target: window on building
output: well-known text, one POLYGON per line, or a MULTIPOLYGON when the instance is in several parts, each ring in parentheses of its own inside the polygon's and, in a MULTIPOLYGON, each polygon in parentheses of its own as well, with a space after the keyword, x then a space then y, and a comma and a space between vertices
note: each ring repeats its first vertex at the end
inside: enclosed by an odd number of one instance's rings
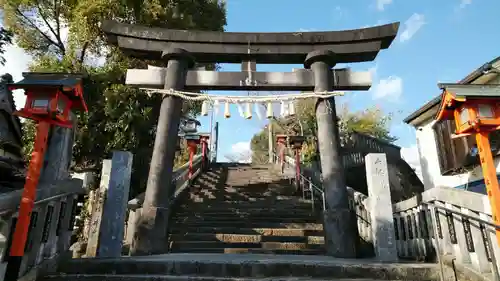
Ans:
MULTIPOLYGON (((480 164, 475 137, 471 136, 456 138, 451 137, 455 130, 455 122, 450 120, 437 123, 434 128, 439 161, 441 172, 444 175, 449 175, 457 173, 461 173, 480 164)), ((500 131, 496 131, 491 133, 490 134, 490 143, 493 154, 495 156, 500 154, 500 131)))

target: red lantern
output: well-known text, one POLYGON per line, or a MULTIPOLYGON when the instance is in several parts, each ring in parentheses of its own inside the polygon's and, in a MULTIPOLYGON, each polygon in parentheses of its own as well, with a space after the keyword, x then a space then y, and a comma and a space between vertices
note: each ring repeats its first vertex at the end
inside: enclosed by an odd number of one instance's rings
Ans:
POLYGON ((45 73, 23 73, 24 80, 9 86, 10 90, 20 89, 24 89, 27 97, 24 108, 13 113, 18 116, 39 121, 44 121, 56 126, 67 127, 71 127, 70 114, 71 110, 75 109, 88 111, 86 104, 83 98, 82 79, 82 75, 75 74, 45 73))
MULTIPOLYGON (((471 135, 475 135, 480 158, 480 162, 487 191, 487 195, 490 201, 493 221, 496 225, 500 224, 500 185, 498 181, 496 168, 491 151, 489 139, 489 133, 500 129, 500 87, 497 85, 473 85, 451 84, 439 84, 439 87, 443 90, 440 107, 436 117, 436 121, 449 120, 454 120, 456 127, 456 133, 453 137, 461 137, 471 135)), ((497 243, 500 245, 500 229, 496 228, 497 243)))
POLYGON ((299 191, 301 187, 300 184, 300 175, 301 171, 300 164, 300 154, 302 147, 303 143, 305 140, 304 136, 289 136, 288 138, 289 144, 295 151, 295 166, 296 172, 295 177, 296 191, 299 191))
POLYGON ((70 110, 77 109, 87 111, 87 107, 83 99, 81 80, 83 76, 76 74, 46 73, 23 73, 24 79, 17 83, 8 86, 10 90, 20 89, 24 89, 27 97, 25 107, 20 110, 15 112, 16 115, 26 118, 35 120, 37 123, 37 128, 33 151, 28 170, 19 208, 19 213, 12 242, 12 246, 9 253, 10 257, 5 272, 4 281, 13 281, 18 280, 19 271, 22 263, 34 202, 36 199, 36 191, 39 179, 40 173, 44 163, 44 155, 47 148, 50 127, 53 125, 64 127, 72 127, 72 120, 70 120, 70 110))
POLYGON ((193 174, 193 159, 195 152, 196 154, 198 144, 200 144, 201 139, 200 135, 196 134, 193 134, 189 135, 185 135, 185 137, 189 151, 189 169, 188 178, 191 179, 193 174))
POLYGON ((210 134, 206 133, 202 134, 200 134, 200 138, 202 153, 202 165, 204 171, 207 168, 206 165, 207 156, 208 142, 210 138, 210 134))
POLYGON ((287 135, 276 135, 276 139, 279 151, 279 158, 281 167, 281 171, 282 173, 284 172, 285 156, 285 151, 286 145, 287 135))

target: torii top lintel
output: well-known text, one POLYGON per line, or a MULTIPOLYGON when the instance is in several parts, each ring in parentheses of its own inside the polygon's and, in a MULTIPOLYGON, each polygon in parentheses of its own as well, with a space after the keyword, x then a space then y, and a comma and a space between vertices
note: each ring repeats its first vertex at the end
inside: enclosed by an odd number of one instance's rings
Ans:
POLYGON ((303 64, 308 53, 319 50, 329 50, 335 53, 335 62, 342 63, 372 61, 381 49, 388 49, 398 32, 399 22, 367 28, 351 30, 322 32, 294 32, 272 33, 245 33, 179 30, 175 30, 120 23, 108 20, 103 22, 101 27, 108 39, 109 43, 119 46, 125 53, 138 58, 157 60, 161 59, 163 51, 176 48, 184 49, 190 53, 198 63, 239 63, 250 60, 260 63, 303 64))

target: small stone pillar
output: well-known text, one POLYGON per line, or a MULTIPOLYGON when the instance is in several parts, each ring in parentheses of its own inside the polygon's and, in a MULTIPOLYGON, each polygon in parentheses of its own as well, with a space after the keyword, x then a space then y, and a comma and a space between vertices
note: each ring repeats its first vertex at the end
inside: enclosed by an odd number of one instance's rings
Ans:
POLYGON ((105 198, 99 234, 99 238, 98 257, 117 257, 121 256, 124 236, 125 223, 130 186, 130 182, 132 170, 132 161, 133 157, 130 152, 122 151, 114 151, 111 163, 111 169, 107 191, 105 198))
POLYGON ((394 262, 398 260, 397 246, 395 236, 393 213, 389 181, 388 168, 385 154, 379 153, 365 155, 366 177, 367 175, 369 215, 370 213, 372 235, 374 248, 377 259, 387 262, 394 262))
MULTIPOLYGON (((171 187, 173 169, 182 105, 182 100, 178 97, 165 95, 161 105, 156 134, 148 178, 143 206, 143 210, 139 219, 134 240, 131 246, 131 255, 149 255, 167 252, 167 234, 169 218, 169 207, 171 197, 175 188, 171 187)), ((161 58, 168 62, 165 72, 165 81, 164 89, 170 89, 181 90, 184 88, 188 69, 194 66, 194 60, 186 50, 176 48, 164 51, 161 58)))
POLYGON ((96 257, 98 253, 99 241, 99 236, 101 224, 103 213, 104 204, 110 180, 110 176, 112 167, 112 163, 111 160, 105 159, 102 165, 101 179, 99 188, 94 194, 93 198, 94 202, 93 203, 94 207, 91 216, 92 216, 91 221, 89 226, 88 237, 86 252, 86 257, 96 257))
MULTIPOLYGON (((335 100, 332 97, 327 99, 318 99, 316 106, 318 149, 320 153, 320 158, 323 181, 323 188, 325 193, 326 209, 324 212, 325 242, 328 255, 339 258, 356 258, 356 249, 355 220, 354 215, 349 208, 348 198, 342 157, 340 153, 340 140, 337 120, 335 100)), ((304 63, 305 68, 313 70, 315 86, 314 92, 333 91, 333 77, 331 69, 335 64, 335 54, 327 50, 318 50, 308 54, 304 63)))

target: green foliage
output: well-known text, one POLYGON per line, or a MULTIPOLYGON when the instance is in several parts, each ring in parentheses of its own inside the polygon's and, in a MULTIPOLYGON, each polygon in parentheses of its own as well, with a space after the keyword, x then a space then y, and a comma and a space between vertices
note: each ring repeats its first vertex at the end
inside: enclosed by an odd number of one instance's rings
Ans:
POLYGON ((0 64, 3 65, 5 64, 5 59, 3 56, 5 52, 5 47, 11 44, 12 44, 12 36, 13 36, 12 32, 1 27, 0 30, 0 64))
POLYGON ((25 161, 27 162, 31 159, 31 155, 33 150, 33 145, 35 137, 36 131, 36 124, 33 120, 25 119, 23 123, 22 124, 22 145, 23 143, 22 152, 25 161))
POLYGON ((397 138, 390 135, 389 125, 392 118, 392 114, 385 115, 383 111, 375 107, 366 109, 362 111, 354 112, 350 112, 347 106, 344 106, 341 111, 339 115, 344 125, 343 130, 349 133, 354 131, 372 136, 381 140, 389 142, 393 142, 397 140, 397 138))
MULTIPOLYGON (((317 159, 317 149, 316 145, 317 137, 316 110, 315 105, 317 99, 308 99, 297 102, 295 106, 296 110, 295 116, 284 118, 278 118, 271 121, 274 135, 280 134, 295 135, 302 134, 307 137, 302 149, 303 161, 306 165, 310 164, 317 159)), ((350 112, 347 106, 343 106, 338 114, 339 118, 339 129, 342 135, 347 135, 353 132, 358 132, 366 134, 388 142, 393 142, 397 139, 390 135, 389 128, 392 115, 388 113, 387 117, 379 108, 370 108, 362 111, 350 112)), ((251 142, 252 158, 252 162, 260 164, 267 163, 268 159, 268 131, 267 126, 263 130, 253 136, 251 142)))
MULTIPOLYGON (((185 1, 181 0, 148 0, 144 1, 120 0, 64 0, 50 1, 28 0, 0 0, 5 26, 15 34, 15 42, 34 58, 30 67, 31 71, 58 72, 79 72, 87 75, 84 84, 84 95, 89 109, 89 113, 78 113, 78 126, 76 134, 76 144, 73 151, 75 164, 74 169, 99 169, 103 159, 111 156, 112 150, 128 150, 134 154, 131 197, 143 191, 147 178, 161 99, 158 95, 149 96, 137 89, 123 85, 127 68, 144 68, 149 64, 159 64, 126 57, 116 48, 108 45, 99 27, 101 22, 108 19, 157 27, 222 31, 226 23, 225 8, 223 2, 212 0, 185 1), (97 58, 105 58, 104 64, 97 65, 97 58)), ((23 129, 26 133, 25 150, 27 154, 31 148, 33 124, 27 121, 23 129)), ((184 103, 183 114, 195 116, 200 112, 200 103, 184 103)), ((187 159, 184 152, 176 160, 177 164, 187 159)))

